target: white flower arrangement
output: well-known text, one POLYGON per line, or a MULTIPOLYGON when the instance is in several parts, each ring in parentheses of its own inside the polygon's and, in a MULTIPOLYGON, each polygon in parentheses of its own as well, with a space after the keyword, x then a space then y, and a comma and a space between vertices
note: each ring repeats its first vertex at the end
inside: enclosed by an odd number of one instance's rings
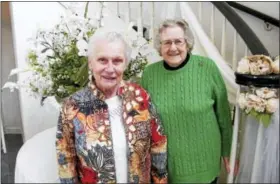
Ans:
MULTIPOLYGON (((84 16, 79 15, 73 8, 66 9, 66 16, 62 16, 59 24, 55 25, 53 29, 49 30, 38 30, 37 35, 33 38, 29 40, 33 43, 33 46, 28 53, 28 67, 25 69, 14 69, 10 72, 10 76, 23 72, 32 72, 32 76, 25 80, 26 81, 8 82, 2 88, 10 88, 10 92, 16 89, 25 88, 31 95, 45 99, 48 97, 53 96, 59 101, 86 86, 88 82, 87 44, 91 35, 93 35, 97 29, 101 28, 104 24, 102 19, 105 16, 103 10, 106 6, 106 2, 101 2, 101 6, 100 15, 96 15, 96 19, 87 18, 88 5, 87 1, 84 16)), ((139 43, 137 38, 132 39, 129 35, 133 25, 129 25, 126 37, 130 43, 133 43, 132 48, 132 60, 124 74, 124 79, 129 80, 138 81, 141 74, 148 62, 146 55, 141 54, 140 51, 146 45, 143 43, 139 43)))
POLYGON ((247 56, 241 59, 238 63, 237 69, 237 73, 243 74, 258 75, 277 74, 279 74, 279 56, 275 58, 274 62, 270 57, 263 55, 254 55, 252 56, 247 56))
POLYGON ((247 114, 249 114, 253 116, 263 123, 266 126, 268 126, 270 122, 271 115, 276 112, 279 107, 279 97, 277 91, 277 89, 263 88, 252 88, 251 86, 250 91, 242 93, 238 96, 238 104, 240 108, 241 109, 247 114))

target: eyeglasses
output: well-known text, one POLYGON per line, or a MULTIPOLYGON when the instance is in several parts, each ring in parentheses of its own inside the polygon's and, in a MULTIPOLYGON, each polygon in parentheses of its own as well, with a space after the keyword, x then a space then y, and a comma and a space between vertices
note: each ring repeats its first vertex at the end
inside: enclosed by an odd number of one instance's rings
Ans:
POLYGON ((178 38, 180 39, 168 40, 161 41, 161 44, 165 47, 171 47, 173 43, 178 47, 179 46, 181 46, 185 44, 186 42, 184 38, 178 38))

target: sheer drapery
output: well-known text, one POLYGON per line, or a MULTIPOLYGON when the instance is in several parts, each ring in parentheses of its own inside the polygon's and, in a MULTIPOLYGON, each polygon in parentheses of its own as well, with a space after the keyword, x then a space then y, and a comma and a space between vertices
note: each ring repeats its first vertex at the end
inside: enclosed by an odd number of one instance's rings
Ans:
POLYGON ((270 125, 266 128, 254 118, 250 116, 247 116, 244 122, 244 134, 242 140, 242 145, 240 157, 240 169, 238 175, 236 179, 236 183, 252 183, 256 182, 261 183, 279 183, 279 114, 277 110, 272 117, 270 125))

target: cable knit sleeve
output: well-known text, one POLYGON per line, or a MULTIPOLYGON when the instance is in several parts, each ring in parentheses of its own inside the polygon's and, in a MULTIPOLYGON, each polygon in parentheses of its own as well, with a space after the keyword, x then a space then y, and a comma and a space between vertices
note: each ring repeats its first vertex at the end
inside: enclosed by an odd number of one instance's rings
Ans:
POLYGON ((215 112, 219 126, 221 134, 222 142, 222 156, 229 156, 230 154, 231 145, 232 137, 232 128, 231 117, 230 108, 227 95, 227 90, 224 81, 218 68, 212 60, 213 66, 212 74, 213 84, 213 93, 215 102, 214 106, 215 112))

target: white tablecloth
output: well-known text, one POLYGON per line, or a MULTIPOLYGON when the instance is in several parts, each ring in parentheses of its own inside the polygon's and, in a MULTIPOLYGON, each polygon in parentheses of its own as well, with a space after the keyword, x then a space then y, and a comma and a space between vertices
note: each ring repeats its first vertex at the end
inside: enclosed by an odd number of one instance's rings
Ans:
POLYGON ((55 143, 56 131, 56 127, 54 127, 37 134, 26 142, 25 143, 18 152, 15 169, 15 183, 59 183, 58 171, 57 164, 55 143))

